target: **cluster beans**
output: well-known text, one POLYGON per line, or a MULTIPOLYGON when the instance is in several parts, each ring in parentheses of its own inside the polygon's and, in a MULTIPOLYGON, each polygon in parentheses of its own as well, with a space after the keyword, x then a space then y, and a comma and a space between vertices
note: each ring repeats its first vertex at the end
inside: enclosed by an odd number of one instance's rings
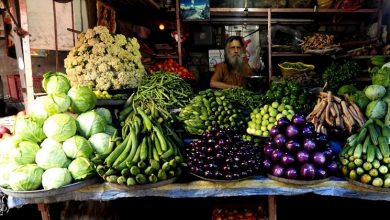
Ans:
POLYGON ((146 73, 145 69, 141 61, 141 54, 139 50, 140 46, 136 38, 127 38, 121 34, 112 35, 106 27, 102 26, 97 26, 80 34, 75 47, 71 49, 67 57, 64 61, 67 74, 72 86, 79 85, 86 85, 96 90, 123 89, 133 88, 137 87, 138 82, 142 80, 146 73))

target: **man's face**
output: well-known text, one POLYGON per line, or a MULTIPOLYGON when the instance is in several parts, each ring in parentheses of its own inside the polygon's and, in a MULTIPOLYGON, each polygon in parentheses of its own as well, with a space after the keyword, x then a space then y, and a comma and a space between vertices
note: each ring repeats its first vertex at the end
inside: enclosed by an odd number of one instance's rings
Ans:
POLYGON ((227 49, 228 60, 231 65, 232 65, 234 69, 238 69, 241 67, 242 61, 242 47, 239 41, 237 40, 233 40, 228 44, 227 49))

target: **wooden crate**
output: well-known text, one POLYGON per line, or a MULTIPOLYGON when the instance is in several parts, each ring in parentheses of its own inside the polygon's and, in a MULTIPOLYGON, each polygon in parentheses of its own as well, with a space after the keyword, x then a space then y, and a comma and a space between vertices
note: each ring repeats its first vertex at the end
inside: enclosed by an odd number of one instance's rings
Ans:
MULTIPOLYGON (((10 99, 22 101, 23 99, 22 87, 21 86, 20 78, 19 74, 10 74, 6 76, 8 77, 7 78, 8 91, 10 98, 10 99)), ((44 91, 42 84, 42 81, 43 77, 39 75, 34 75, 33 78, 33 83, 34 93, 43 93, 44 91)))

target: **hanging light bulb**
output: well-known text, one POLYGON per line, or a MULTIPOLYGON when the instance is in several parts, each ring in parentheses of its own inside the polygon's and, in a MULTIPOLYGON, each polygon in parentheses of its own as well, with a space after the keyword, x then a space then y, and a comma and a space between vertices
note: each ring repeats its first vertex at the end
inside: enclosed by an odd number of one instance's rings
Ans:
POLYGON ((159 29, 162 30, 166 29, 165 28, 165 25, 162 23, 159 24, 159 29))

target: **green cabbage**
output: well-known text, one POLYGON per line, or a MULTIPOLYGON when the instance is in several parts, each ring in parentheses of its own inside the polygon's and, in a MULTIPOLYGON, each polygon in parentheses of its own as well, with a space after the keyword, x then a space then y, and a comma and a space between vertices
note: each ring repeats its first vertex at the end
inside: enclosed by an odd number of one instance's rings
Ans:
POLYGON ((366 111, 365 113, 368 118, 376 119, 380 119, 386 115, 387 111, 387 103, 381 100, 374 100, 376 101, 371 101, 367 106, 366 111))
POLYGON ((77 113, 83 113, 93 109, 95 107, 97 100, 95 93, 88 87, 86 86, 76 86, 74 87, 73 87, 69 90, 67 95, 70 97, 71 101, 71 111, 77 113))
POLYGON ((42 183, 42 175, 44 171, 43 169, 39 167, 35 164, 26 164, 28 165, 23 165, 16 168, 12 170, 12 171, 9 175, 9 184, 12 189, 12 190, 19 191, 29 191, 39 189, 42 183))
POLYGON ((48 112, 45 111, 44 103, 47 97, 45 96, 41 96, 33 100, 29 109, 29 116, 35 120, 36 121, 40 121, 43 125, 43 123, 49 116, 48 112))
POLYGON ((370 101, 363 91, 359 91, 355 92, 351 97, 350 95, 350 100, 358 105, 360 109, 364 110, 370 101))
POLYGON ((42 174, 42 185, 44 189, 56 189, 62 187, 71 183, 72 181, 72 177, 68 169, 66 168, 51 168, 47 170, 42 174))
POLYGON ((378 85, 370 85, 366 87, 364 91, 366 96, 371 100, 371 101, 380 99, 381 98, 386 94, 386 90, 384 86, 378 85))
POLYGON ((19 135, 14 135, 5 139, 0 140, 0 161, 0 165, 3 164, 15 163, 11 155, 11 153, 18 145, 22 140, 19 135))
POLYGON ((38 144, 34 142, 26 141, 21 141, 15 149, 14 147, 10 153, 13 160, 16 164, 21 165, 27 164, 31 164, 35 162, 35 156, 37 152, 40 148, 38 144))
POLYGON ((9 187, 9 179, 10 175, 14 169, 20 166, 12 163, 8 163, 10 164, 0 164, 0 187, 10 188, 9 187))
POLYGON ((90 137, 94 134, 104 132, 106 128, 106 123, 105 119, 98 114, 93 110, 86 112, 79 115, 76 120, 77 122, 77 129, 80 134, 86 138, 90 137))
POLYGON ((62 147, 65 153, 68 158, 74 159, 77 157, 84 157, 89 158, 91 157, 93 152, 93 148, 91 144, 88 140, 81 136, 76 135, 64 141, 62 147))
POLYGON ((97 154, 104 155, 109 153, 112 151, 112 147, 109 146, 111 146, 109 143, 111 135, 104 133, 96 133, 89 138, 89 140, 92 145, 92 146, 97 154))
POLYGON ((104 133, 111 135, 111 136, 115 133, 116 129, 116 128, 111 125, 106 125, 106 129, 105 129, 104 133))
POLYGON ((372 83, 376 85, 381 85, 387 88, 390 88, 390 68, 385 66, 383 66, 383 67, 374 72, 373 73, 371 77, 372 79, 372 83))
POLYGON ((55 72, 49 71, 51 72, 47 72, 43 75, 43 79, 42 81, 43 87, 47 94, 56 93, 67 93, 71 86, 69 79, 68 79, 66 74, 59 72, 55 72))
POLYGON ((44 107, 45 111, 49 114, 49 116, 60 113, 65 113, 63 112, 67 111, 70 106, 71 101, 69 96, 64 93, 52 93, 48 95, 47 95, 45 99, 44 100, 44 107))
POLYGON ((101 116, 106 120, 107 124, 112 124, 112 116, 110 110, 109 110, 106 108, 100 107, 102 108, 97 108, 95 109, 96 113, 97 113, 101 116))
POLYGON ((62 114, 58 114, 51 116, 44 122, 43 129, 44 132, 47 137, 52 139, 58 142, 62 142, 76 134, 77 128, 76 122, 74 118, 67 114, 61 113, 62 114))
POLYGON ((67 166, 68 164, 68 158, 67 158, 65 153, 62 148, 54 147, 44 147, 46 148, 42 148, 36 153, 35 160, 36 164, 40 167, 46 170, 48 169, 57 167, 58 168, 63 168, 67 166))
POLYGON ((52 147, 62 148, 62 144, 58 142, 57 141, 50 138, 46 138, 40 145, 41 148, 52 147))
POLYGON ((39 143, 45 139, 46 137, 45 133, 43 132, 42 123, 41 121, 36 121, 30 117, 18 117, 15 123, 15 129, 14 133, 18 135, 24 140, 39 143))
POLYGON ((90 160, 84 157, 79 157, 75 159, 69 164, 68 168, 72 176, 76 181, 85 179, 90 176, 96 173, 90 160))

